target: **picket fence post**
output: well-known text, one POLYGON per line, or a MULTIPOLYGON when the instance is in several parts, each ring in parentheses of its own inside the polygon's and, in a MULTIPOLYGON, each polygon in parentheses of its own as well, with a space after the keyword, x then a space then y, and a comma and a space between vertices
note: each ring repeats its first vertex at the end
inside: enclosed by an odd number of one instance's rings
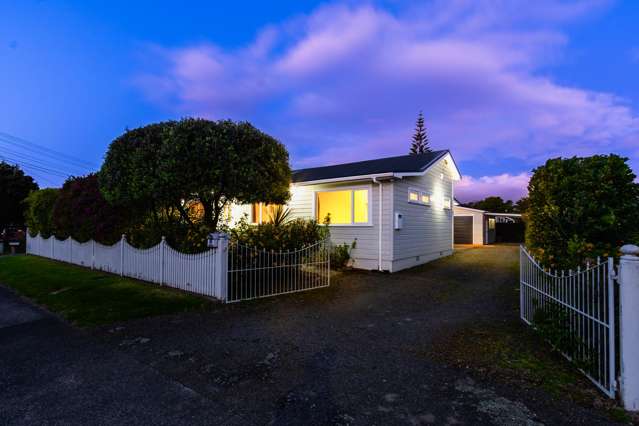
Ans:
POLYGON ((54 259, 54 245, 55 237, 54 235, 50 235, 51 243, 51 259, 54 259))
POLYGON ((126 240, 126 238, 125 234, 122 234, 120 242, 120 277, 124 276, 124 272, 123 268, 124 264, 124 244, 126 240))
POLYGON ((91 269, 94 270, 95 266, 95 242, 92 238, 91 242, 92 256, 91 265, 91 269))
POLYGON ((621 254, 618 277, 620 296, 620 353, 621 375, 620 384, 621 396, 625 409, 632 411, 639 411, 639 355, 639 308, 639 253, 639 247, 632 245, 624 245, 621 249, 621 254))
POLYGON ((215 297, 216 297, 223 301, 227 301, 227 284, 228 252, 228 235, 220 232, 217 248, 212 249, 215 251, 214 262, 215 260, 214 269, 214 279, 215 297))
POLYGON ((165 243, 166 245, 165 239, 166 241, 165 236, 161 236, 160 251, 160 256, 161 270, 160 281, 160 285, 164 285, 164 271, 165 267, 164 263, 165 249, 165 243))

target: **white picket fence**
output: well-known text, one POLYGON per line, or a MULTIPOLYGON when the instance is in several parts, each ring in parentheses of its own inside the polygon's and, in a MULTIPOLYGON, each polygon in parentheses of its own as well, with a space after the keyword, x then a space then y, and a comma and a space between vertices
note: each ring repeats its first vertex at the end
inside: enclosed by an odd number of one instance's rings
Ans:
POLYGON ((52 236, 46 239, 38 235, 32 238, 27 232, 27 254, 45 257, 90 268, 172 287, 191 292, 226 300, 226 286, 227 254, 224 250, 214 249, 198 254, 187 254, 179 252, 170 247, 163 238, 159 244, 148 249, 138 249, 130 245, 124 236, 118 243, 110 246, 101 244, 92 240, 82 243, 70 238, 59 240, 52 236))
POLYGON ((544 269, 522 245, 520 249, 520 311, 522 321, 540 330, 563 355, 576 364, 583 373, 609 397, 614 398, 616 387, 615 305, 614 266, 612 257, 603 262, 597 260, 596 264, 568 271, 553 271, 544 269))

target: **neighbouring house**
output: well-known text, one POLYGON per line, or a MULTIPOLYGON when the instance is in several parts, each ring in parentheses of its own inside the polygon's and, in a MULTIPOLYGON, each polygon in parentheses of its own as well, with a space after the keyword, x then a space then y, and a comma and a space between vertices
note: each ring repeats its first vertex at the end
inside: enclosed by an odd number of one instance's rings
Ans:
MULTIPOLYGON (((352 252, 353 266, 357 268, 393 272, 421 264, 451 254, 453 250, 453 212, 454 184, 462 177, 449 151, 443 150, 421 154, 400 156, 297 170, 292 173, 291 198, 287 206, 291 211, 292 217, 313 218, 321 222, 329 214, 331 239, 334 244, 357 243, 352 252)), ((231 220, 246 214, 253 223, 266 222, 274 206, 257 204, 232 207, 231 220)))
POLYGON ((453 208, 454 212, 454 244, 468 244, 479 245, 492 244, 498 242, 523 242, 524 238, 524 223, 520 214, 512 213, 497 213, 461 206, 456 203, 453 208))

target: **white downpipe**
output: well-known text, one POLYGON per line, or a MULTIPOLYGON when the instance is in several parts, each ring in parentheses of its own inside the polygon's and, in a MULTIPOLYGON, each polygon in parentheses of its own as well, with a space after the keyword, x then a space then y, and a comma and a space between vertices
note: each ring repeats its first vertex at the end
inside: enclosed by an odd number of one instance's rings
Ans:
POLYGON ((377 180, 377 177, 373 177, 373 182, 379 185, 378 220, 379 224, 378 229, 378 271, 382 271, 382 223, 383 216, 382 211, 383 213, 382 206, 382 197, 383 193, 382 186, 382 182, 377 180))

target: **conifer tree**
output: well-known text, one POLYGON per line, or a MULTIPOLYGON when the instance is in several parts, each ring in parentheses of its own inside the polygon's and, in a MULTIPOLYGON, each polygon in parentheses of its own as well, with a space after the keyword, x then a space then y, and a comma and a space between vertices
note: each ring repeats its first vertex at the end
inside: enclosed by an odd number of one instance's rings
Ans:
POLYGON ((428 152, 432 152, 429 146, 429 142, 424 123, 423 113, 420 110, 417 120, 416 125, 415 132, 413 136, 410 150, 410 154, 419 154, 428 152))

